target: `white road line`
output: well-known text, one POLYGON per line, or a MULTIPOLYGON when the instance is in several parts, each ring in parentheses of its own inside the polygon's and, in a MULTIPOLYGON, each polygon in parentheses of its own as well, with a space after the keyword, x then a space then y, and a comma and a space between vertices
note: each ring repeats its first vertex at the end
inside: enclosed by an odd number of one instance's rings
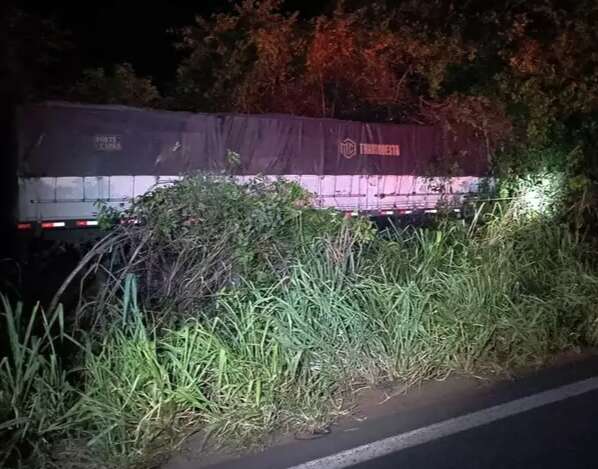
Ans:
POLYGON ((288 469, 338 469, 345 468, 441 438, 535 409, 549 404, 554 403, 598 389, 598 377, 594 377, 563 386, 457 417, 357 447, 318 459, 294 466, 288 469))

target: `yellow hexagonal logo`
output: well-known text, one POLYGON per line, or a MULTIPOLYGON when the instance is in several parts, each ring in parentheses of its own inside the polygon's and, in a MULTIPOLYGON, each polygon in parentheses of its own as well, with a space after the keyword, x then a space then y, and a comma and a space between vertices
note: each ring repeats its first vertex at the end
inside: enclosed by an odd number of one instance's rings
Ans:
POLYGON ((338 146, 339 152, 344 158, 350 159, 357 155, 357 145, 355 141, 346 137, 344 140, 338 142, 338 146))

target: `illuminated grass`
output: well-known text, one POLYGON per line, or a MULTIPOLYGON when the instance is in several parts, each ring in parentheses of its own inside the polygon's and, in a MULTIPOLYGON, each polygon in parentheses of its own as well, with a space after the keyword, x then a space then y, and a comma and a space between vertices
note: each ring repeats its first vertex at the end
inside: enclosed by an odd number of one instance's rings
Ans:
MULTIPOLYGON (((582 244, 563 227, 540 223, 515 224, 498 220, 474 231, 455 223, 431 229, 393 229, 366 243, 357 243, 349 231, 308 243, 275 283, 268 286, 245 282, 221 291, 217 301, 207 310, 188 312, 187 319, 163 323, 156 324, 137 304, 134 278, 127 277, 118 315, 99 339, 88 335, 81 353, 82 379, 76 383, 81 393, 76 401, 58 411, 70 417, 57 420, 66 423, 54 437, 83 439, 94 454, 120 467, 133 463, 144 465, 182 440, 191 431, 253 441, 276 428, 313 428, 333 417, 341 395, 358 385, 393 380, 411 383, 456 372, 491 372, 539 362, 552 353, 588 344, 594 340, 598 283, 582 244)), ((33 366, 30 373, 42 382, 50 383, 54 376, 71 376, 59 370, 47 375, 45 367, 33 366)), ((24 409, 44 409, 29 393, 17 404, 24 409)), ((3 384, 18 364, 5 360, 0 371, 3 384)), ((32 349, 44 364, 52 354, 50 347, 32 349)), ((28 430, 14 438, 31 439, 37 430, 28 430)), ((15 391, 3 386, 3 403, 15 391)), ((17 320, 5 304, 9 324, 17 320)), ((70 389, 69 379, 57 389, 70 389)))

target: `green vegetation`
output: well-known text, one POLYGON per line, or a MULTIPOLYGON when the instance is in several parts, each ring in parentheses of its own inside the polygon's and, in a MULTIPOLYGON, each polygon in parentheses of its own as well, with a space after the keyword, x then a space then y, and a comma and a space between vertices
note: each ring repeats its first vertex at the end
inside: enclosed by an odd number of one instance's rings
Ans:
POLYGON ((158 90, 150 79, 137 76, 131 64, 124 63, 114 66, 112 73, 107 73, 104 68, 88 69, 83 71, 83 76, 73 87, 70 91, 70 100, 85 102, 93 102, 97 104, 116 104, 143 107, 156 106, 161 98, 158 90))
MULTIPOLYGON (((120 225, 88 254, 88 259, 80 266, 90 272, 109 269, 109 274, 102 290, 84 309, 95 311, 95 317, 105 317, 105 307, 117 294, 126 276, 133 273, 138 280, 140 297, 144 307, 170 312, 181 311, 187 316, 190 310, 204 307, 223 287, 249 281, 261 285, 272 285, 288 269, 289 263, 310 240, 317 236, 333 236, 343 225, 350 225, 359 239, 366 239, 373 236, 373 227, 363 219, 344 221, 340 213, 330 210, 318 210, 311 208, 310 197, 299 185, 282 181, 269 182, 259 178, 245 184, 236 184, 233 177, 221 175, 198 175, 184 179, 171 186, 157 189, 139 199, 131 209, 119 216, 142 223, 120 225)), ((105 211, 103 224, 113 221, 116 214, 105 211)))
POLYGON ((38 307, 26 319, 21 307, 2 303, 11 349, 0 365, 1 438, 11 443, 2 450, 5 466, 29 456, 32 465, 119 467, 137 465, 143 468, 181 442, 191 431, 253 444, 272 430, 316 429, 330 421, 356 386, 396 380, 408 384, 453 373, 489 373, 540 363, 554 353, 597 343, 598 337, 598 276, 587 244, 567 227, 536 212, 526 213, 516 204, 487 210, 480 208, 472 221, 444 220, 425 228, 393 227, 377 233, 366 220, 346 220, 331 212, 318 212, 305 206, 306 195, 295 186, 279 182, 238 186, 226 178, 191 177, 140 200, 126 216, 136 216, 142 224, 121 226, 99 243, 82 262, 81 271, 102 270, 110 274, 94 301, 82 304, 75 325, 64 321, 60 307, 46 316, 38 307), (164 268, 172 289, 151 278, 164 268), (159 297, 150 294, 152 285, 162 289, 159 297), (206 283, 211 273, 218 279, 206 283))
POLYGON ((15 7, 9 8, 2 24, 7 34, 7 71, 2 77, 9 98, 19 102, 34 99, 61 98, 93 103, 116 103, 203 112, 286 113, 367 121, 438 125, 444 127, 455 144, 450 152, 456 161, 466 157, 462 144, 472 137, 486 145, 501 170, 519 170, 529 162, 530 152, 540 157, 536 162, 542 166, 556 154, 559 164, 569 165, 577 189, 595 191, 597 169, 595 156, 598 116, 598 59, 596 55, 598 5, 595 0, 562 1, 558 0, 483 2, 439 0, 431 3, 414 0, 389 1, 329 0, 316 7, 299 6, 300 12, 283 0, 238 0, 185 20, 170 38, 180 54, 176 63, 156 59, 153 73, 164 77, 156 82, 135 72, 148 69, 143 63, 85 63, 92 69, 72 66, 80 45, 66 25, 15 7))
POLYGON ((412 383, 453 372, 488 372, 537 363, 556 352, 598 342, 598 274, 594 238, 585 237, 598 225, 596 207, 598 100, 597 31, 598 3, 592 0, 520 2, 333 1, 312 15, 290 13, 280 0, 244 0, 177 31, 181 57, 174 82, 154 84, 127 64, 89 70, 77 80, 66 80, 71 45, 59 26, 13 8, 4 17, 9 68, 2 78, 10 102, 61 96, 93 103, 118 103, 205 112, 291 113, 322 117, 443 126, 452 145, 443 163, 451 167, 465 157, 462 144, 472 139, 486 146, 499 179, 498 196, 513 200, 502 206, 480 207, 470 221, 445 220, 425 228, 398 228, 376 232, 366 219, 346 220, 335 212, 310 210, 308 197, 297 186, 261 181, 238 187, 227 177, 192 177, 141 199, 124 217, 141 223, 120 225, 89 251, 64 287, 78 279, 102 278, 93 295, 87 287, 78 308, 63 318, 59 292, 45 314, 38 306, 29 312, 3 298, 5 345, 0 358, 0 465, 12 466, 28 459, 32 466, 123 466, 133 464, 145 466, 193 431, 253 440, 273 429, 315 428, 333 417, 340 401, 353 386, 390 380, 412 383), (76 84, 66 93, 64 81, 76 84))

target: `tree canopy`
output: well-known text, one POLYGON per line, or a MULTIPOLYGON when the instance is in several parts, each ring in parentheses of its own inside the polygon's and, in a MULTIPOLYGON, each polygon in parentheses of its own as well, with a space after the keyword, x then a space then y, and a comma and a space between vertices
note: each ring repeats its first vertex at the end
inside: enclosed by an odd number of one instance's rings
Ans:
POLYGON ((151 79, 137 76, 131 64, 125 63, 114 66, 112 72, 107 73, 104 68, 88 69, 83 72, 83 77, 74 85, 69 94, 69 98, 78 101, 102 104, 119 104, 143 107, 160 106, 160 94, 156 86, 152 83, 151 79))
MULTIPOLYGON (((549 164, 581 168, 587 173, 593 172, 598 131, 598 28, 598 0, 536 0, 450 1, 332 0, 316 16, 290 11, 283 0, 240 0, 215 14, 197 17, 192 25, 178 29, 174 45, 181 55, 174 82, 158 86, 148 78, 137 75, 129 63, 85 71, 77 83, 62 95, 85 102, 129 104, 206 112, 285 113, 370 121, 443 125, 452 139, 477 137, 499 156, 496 160, 520 169, 549 164)), ((57 40, 52 39, 31 65, 55 57, 57 40)), ((13 14, 10 28, 23 28, 32 22, 26 17, 13 14)), ((37 47, 39 40, 27 45, 22 39, 15 47, 25 50, 37 47)), ((58 38, 50 22, 41 28, 52 38, 58 38)), ((33 96, 49 94, 45 89, 33 96)))

